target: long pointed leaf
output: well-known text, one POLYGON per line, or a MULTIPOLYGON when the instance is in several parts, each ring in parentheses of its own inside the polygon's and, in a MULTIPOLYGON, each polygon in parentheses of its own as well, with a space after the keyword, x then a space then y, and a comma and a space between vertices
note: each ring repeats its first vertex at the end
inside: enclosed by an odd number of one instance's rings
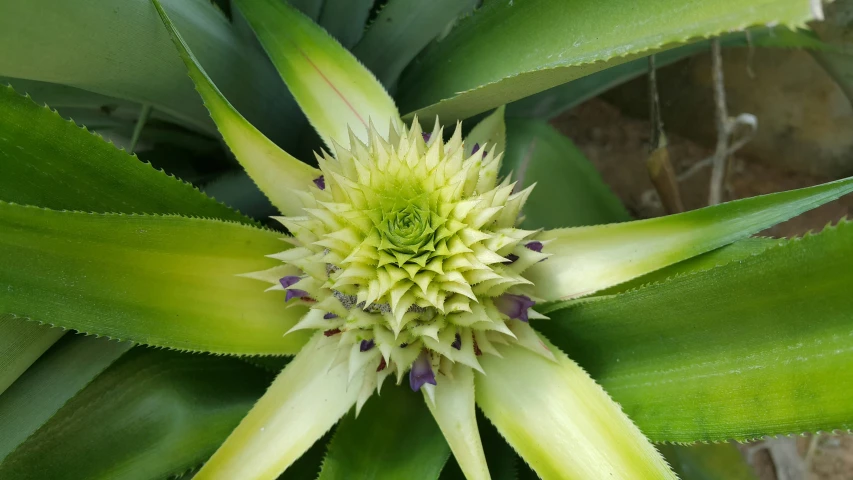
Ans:
MULTIPOLYGON (((638 58, 624 63, 620 59, 608 61, 600 71, 579 78, 569 82, 527 97, 507 105, 507 115, 511 117, 526 117, 542 119, 550 119, 571 108, 616 86, 647 73, 649 63, 647 58, 638 58)), ((728 33, 718 37, 722 47, 747 47, 807 48, 811 49, 822 48, 819 41, 805 34, 774 25, 773 27, 752 28, 747 31, 728 33)), ((701 40, 655 54, 655 66, 661 68, 701 52, 707 52, 710 48, 711 40, 701 40)))
POLYGON ((146 480, 175 476, 197 466, 210 454, 249 409, 268 381, 267 374, 237 359, 200 355, 189 355, 153 349, 137 348, 126 354, 60 409, 55 416, 0 463, 0 478, 30 480, 77 478, 92 480, 146 480))
POLYGON ((455 458, 467 480, 489 480, 490 476, 478 427, 475 413, 474 376, 473 371, 470 367, 457 363, 452 370, 453 378, 442 376, 435 388, 434 394, 435 402, 430 399, 424 391, 424 396, 428 406, 452 450, 455 458))
POLYGON ((329 339, 318 333, 282 372, 248 414, 196 476, 196 480, 220 479, 263 480, 276 478, 332 427, 355 403, 360 387, 358 378, 353 385, 348 385, 348 372, 347 363, 332 365, 336 352, 336 339, 329 339))
MULTIPOLYGON (((629 291, 649 284, 661 282, 677 276, 705 271, 736 261, 740 261, 763 252, 770 248, 782 245, 788 240, 759 237, 749 237, 712 251, 685 260, 641 276, 629 281, 601 291, 597 295, 609 295, 629 291)), ((558 303, 542 308, 545 310, 560 309, 562 304, 558 303)))
POLYGON ((63 335, 64 331, 6 316, 0 314, 0 395, 52 345, 63 335))
MULTIPOLYGON (((492 480, 518 480, 522 478, 519 474, 519 468, 528 468, 518 455, 483 414, 478 409, 477 414, 477 422, 487 461, 492 480)), ((455 458, 451 456, 441 473, 440 480, 467 480, 455 458)), ((539 478, 531 471, 531 479, 539 478)))
MULTIPOLYGON (((157 16, 149 0, 102 0, 72 3, 61 0, 8 0, 3 2, 3 14, 0 18, 0 75, 69 85, 110 96, 152 105, 155 110, 169 113, 182 120, 184 125, 215 134, 215 128, 198 98, 192 94, 192 87, 178 58, 169 54, 169 36, 157 26, 157 16)), ((206 0, 164 0, 166 7, 186 36, 189 44, 198 49, 201 60, 216 81, 223 85, 226 95, 254 122, 277 141, 295 139, 297 132, 280 126, 299 110, 285 92, 263 53, 240 41, 225 16, 206 0)))
POLYGON ((306 339, 305 335, 284 335, 305 310, 301 307, 285 308, 282 292, 264 293, 265 284, 238 275, 276 266, 279 262, 263 257, 287 248, 276 233, 233 223, 169 216, 142 216, 108 215, 60 212, 0 202, 0 308, 0 313, 113 338, 178 349, 240 354, 291 354, 296 352, 306 339))
POLYGON ((369 123, 373 122, 380 133, 387 136, 391 122, 398 128, 402 125, 397 109, 393 101, 376 78, 345 49, 322 29, 292 7, 278 0, 236 0, 235 3, 251 25, 293 95, 310 121, 329 147, 333 146, 333 141, 345 147, 349 146, 349 128, 362 140, 366 142, 369 123))
POLYGON ((369 68, 383 84, 390 87, 395 84, 401 72, 430 41, 434 39, 463 12, 473 9, 477 0, 389 0, 382 8, 377 17, 369 27, 363 38, 352 50, 353 54, 369 68))
POLYGON ((345 48, 349 49, 359 41, 364 33, 367 20, 374 1, 370 0, 325 0, 318 23, 331 35, 339 41, 345 48))
POLYGON ((756 480, 756 477, 750 465, 746 463, 745 459, 736 446, 732 443, 725 442, 713 444, 699 444, 687 446, 673 445, 659 445, 658 448, 671 465, 681 480, 756 480))
POLYGON ((849 292, 853 274, 853 225, 845 223, 820 233, 767 249, 762 253, 716 268, 679 277, 613 297, 548 313, 552 320, 537 323, 537 327, 568 352, 601 383, 652 440, 682 442, 750 439, 767 435, 852 429, 853 405, 848 400, 853 373, 849 366, 853 360, 853 300, 849 292))
POLYGON ((80 335, 69 335, 59 342, 36 362, 9 390, 0 395, 0 431, 4 432, 0 439, 0 462, 54 415, 62 406, 123 354, 133 346, 128 342, 117 342, 106 339, 80 335))
POLYGON ((741 239, 828 202, 853 191, 853 177, 812 187, 750 198, 671 216, 609 225, 563 229, 546 232, 539 236, 544 241, 548 241, 546 251, 554 256, 530 268, 528 278, 535 282, 538 294, 548 300, 569 299, 590 294, 741 239))
POLYGON ((30 99, 17 93, 9 87, 0 86, 0 200, 57 209, 69 209, 102 212, 137 213, 171 213, 214 217, 245 222, 252 222, 233 210, 202 194, 192 186, 160 172, 46 108, 36 104, 30 99))
POLYGON ((410 391, 407 386, 384 386, 381 394, 369 400, 359 415, 349 414, 341 421, 331 442, 318 480, 436 480, 449 455, 449 450, 441 432, 427 410, 420 395, 410 391))
POLYGON ((672 47, 690 38, 707 37, 756 25, 778 24, 799 26, 814 18, 813 2, 806 0, 719 0, 712 2, 697 0, 655 0, 638 3, 633 0, 582 0, 568 4, 563 0, 526 0, 514 2, 487 2, 470 18, 460 23, 445 39, 423 55, 401 78, 399 100, 402 111, 416 113, 423 118, 439 115, 445 122, 465 118, 614 65, 644 56, 653 51, 672 47))
POLYGON ((586 373, 564 354, 551 346, 557 360, 551 361, 518 346, 498 346, 503 359, 489 354, 480 358, 485 374, 476 374, 476 402, 499 431, 542 479, 551 480, 606 478, 621 479, 675 479, 665 462, 651 444, 624 413, 586 373))
POLYGON ((314 187, 312 181, 319 176, 319 171, 295 159, 272 142, 242 116, 226 99, 201 67, 193 54, 157 0, 153 0, 154 4, 171 36, 197 89, 224 139, 249 175, 277 208, 287 215, 298 215, 301 211, 301 204, 292 190, 305 190, 314 187))

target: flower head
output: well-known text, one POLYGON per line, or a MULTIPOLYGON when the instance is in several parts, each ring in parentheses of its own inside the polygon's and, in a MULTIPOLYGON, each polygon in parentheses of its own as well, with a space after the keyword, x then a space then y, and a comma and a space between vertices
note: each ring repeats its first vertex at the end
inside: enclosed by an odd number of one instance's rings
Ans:
POLYGON ((432 372, 444 372, 457 362, 479 370, 478 354, 492 351, 491 342, 517 340, 508 322, 527 321, 533 302, 524 273, 527 267, 547 257, 540 242, 532 239, 536 232, 515 227, 529 190, 514 193, 510 181, 496 182, 501 153, 465 145, 459 125, 447 142, 438 121, 431 134, 423 134, 417 121, 411 129, 394 130, 387 138, 372 128, 366 145, 353 135, 348 149, 335 144, 335 155, 325 152, 317 157, 322 174, 314 183, 318 186, 299 194, 305 216, 278 218, 293 234, 296 247, 275 256, 300 273, 279 280, 289 299, 308 305, 313 311, 292 330, 308 328, 339 332, 338 349, 358 351, 364 357, 350 361, 354 366, 377 373, 366 385, 377 386, 392 370, 400 380, 413 366, 411 386, 416 390, 425 384, 436 384, 432 372), (508 308, 507 299, 526 299, 508 308), (390 369, 377 369, 381 361, 390 369))

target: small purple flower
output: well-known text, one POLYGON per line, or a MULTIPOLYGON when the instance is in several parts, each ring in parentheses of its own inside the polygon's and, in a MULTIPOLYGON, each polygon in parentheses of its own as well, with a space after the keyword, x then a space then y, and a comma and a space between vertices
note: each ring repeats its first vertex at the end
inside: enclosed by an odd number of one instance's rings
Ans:
POLYGON ((505 264, 511 264, 518 260, 520 258, 516 255, 511 253, 505 256, 506 259, 507 260, 501 263, 505 264))
POLYGON ((286 290, 286 294, 285 301, 289 301, 295 298, 310 298, 310 294, 306 291, 298 289, 293 288, 286 290))
MULTIPOLYGON (((472 150, 472 155, 476 154, 480 149, 481 148, 479 144, 480 143, 475 143, 475 144, 472 150)), ((483 154, 482 152, 483 157, 487 156, 488 152, 489 151, 483 150, 483 154)))
POLYGON ((461 337, 459 333, 455 333, 455 339, 451 346, 452 347, 457 350, 461 350, 461 341, 462 341, 461 337))
POLYGON ((431 133, 423 132, 422 135, 423 141, 427 143, 429 142, 431 137, 431 133))
POLYGON ((498 310, 512 319, 517 319, 528 323, 528 310, 536 304, 529 297, 522 295, 518 295, 506 293, 494 299, 494 303, 498 310))
POLYGON ((313 183, 321 190, 325 190, 325 180, 324 175, 322 175, 313 180, 313 183))
POLYGON ((374 347, 375 343, 373 339, 369 339, 371 340, 362 340, 360 344, 360 352, 364 352, 368 351, 374 347))
POLYGON ((543 246, 542 242, 537 241, 533 241, 526 244, 525 247, 531 250, 536 252, 541 253, 543 246))
POLYGON ((410 388, 415 392, 419 391, 424 384, 428 383, 436 386, 435 376, 431 366, 430 356, 427 350, 423 350, 411 366, 410 375, 410 388))
POLYGON ((294 298, 301 298, 310 297, 310 294, 306 291, 294 288, 289 288, 290 286, 295 284, 301 280, 301 277, 293 275, 283 277, 279 280, 281 285, 285 288, 286 294, 285 301, 289 301, 294 298))
POLYGON ((323 318, 327 320, 338 318, 338 315, 337 315, 333 313, 329 312, 325 314, 324 314, 323 318))

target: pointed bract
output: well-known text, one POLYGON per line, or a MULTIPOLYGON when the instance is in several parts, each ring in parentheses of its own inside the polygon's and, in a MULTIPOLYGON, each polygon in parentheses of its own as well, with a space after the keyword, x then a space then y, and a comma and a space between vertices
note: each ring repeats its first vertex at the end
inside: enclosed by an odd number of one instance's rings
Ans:
POLYGON ((439 426, 467 480, 489 480, 490 476, 475 416, 474 374, 471 368, 457 363, 451 367, 450 375, 441 375, 434 390, 434 400, 424 394, 426 403, 439 426))
POLYGON ((236 0, 235 4, 247 19, 291 92, 310 121, 330 149, 336 143, 351 148, 349 130, 362 142, 368 141, 368 130, 372 122, 377 127, 384 138, 389 138, 389 124, 399 130, 403 125, 394 102, 377 79, 342 46, 324 30, 287 3, 279 0, 236 0))
POLYGON ((271 480, 276 478, 326 432, 355 404, 360 385, 350 385, 347 379, 347 364, 330 367, 335 357, 336 340, 318 333, 279 375, 263 396, 195 477, 201 480, 217 479, 228 480, 271 480))
POLYGON ((676 478, 658 452, 613 400, 576 364, 552 345, 547 346, 556 354, 557 362, 550 361, 524 349, 499 345, 498 349, 504 358, 486 356, 481 360, 486 374, 476 374, 476 402, 501 434, 543 480, 634 479, 652 480, 676 478))
POLYGON ((189 74, 225 141, 248 174, 274 205, 287 215, 299 215, 303 206, 294 192, 308 189, 320 175, 319 171, 296 159, 281 149, 250 123, 229 103, 207 75, 174 26, 158 0, 152 0, 173 40, 176 47, 188 70, 189 74))
POLYGON ((547 243, 546 252, 553 254, 548 259, 532 266, 525 274, 534 282, 537 296, 549 301, 561 300, 584 296, 731 243, 831 201, 853 191, 853 177, 812 187, 750 198, 665 217, 614 224, 543 231, 536 239, 547 243))

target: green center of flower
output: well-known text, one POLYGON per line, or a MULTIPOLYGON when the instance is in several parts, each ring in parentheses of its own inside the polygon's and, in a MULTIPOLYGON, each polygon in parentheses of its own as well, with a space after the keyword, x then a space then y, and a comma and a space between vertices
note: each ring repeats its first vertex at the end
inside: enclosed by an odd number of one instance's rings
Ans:
POLYGON ((383 220, 378 227, 381 237, 380 250, 395 256, 400 263, 405 263, 419 254, 423 254, 434 249, 432 244, 436 228, 431 225, 429 209, 410 204, 401 209, 383 212, 383 220))
POLYGON ((383 138, 373 129, 367 146, 352 136, 349 150, 336 145, 335 157, 326 153, 318 159, 322 174, 309 191, 301 194, 306 216, 278 219, 291 231, 296 247, 273 256, 287 264, 274 270, 281 275, 278 287, 286 290, 289 303, 309 305, 311 311, 291 330, 316 329, 339 340, 340 361, 349 361, 351 375, 366 375, 363 389, 370 394, 390 372, 396 372, 398 383, 407 371, 413 389, 436 384, 436 374, 448 372, 452 364, 460 363, 479 370, 478 355, 494 353, 493 342, 516 342, 538 351, 543 348, 526 322, 535 315, 529 281, 523 275, 526 268, 546 258, 542 243, 531 239, 535 232, 515 228, 529 189, 517 193, 508 179, 496 183, 501 153, 464 145, 459 127, 446 143, 438 126, 431 136, 422 135, 416 122, 412 129, 383 138))

